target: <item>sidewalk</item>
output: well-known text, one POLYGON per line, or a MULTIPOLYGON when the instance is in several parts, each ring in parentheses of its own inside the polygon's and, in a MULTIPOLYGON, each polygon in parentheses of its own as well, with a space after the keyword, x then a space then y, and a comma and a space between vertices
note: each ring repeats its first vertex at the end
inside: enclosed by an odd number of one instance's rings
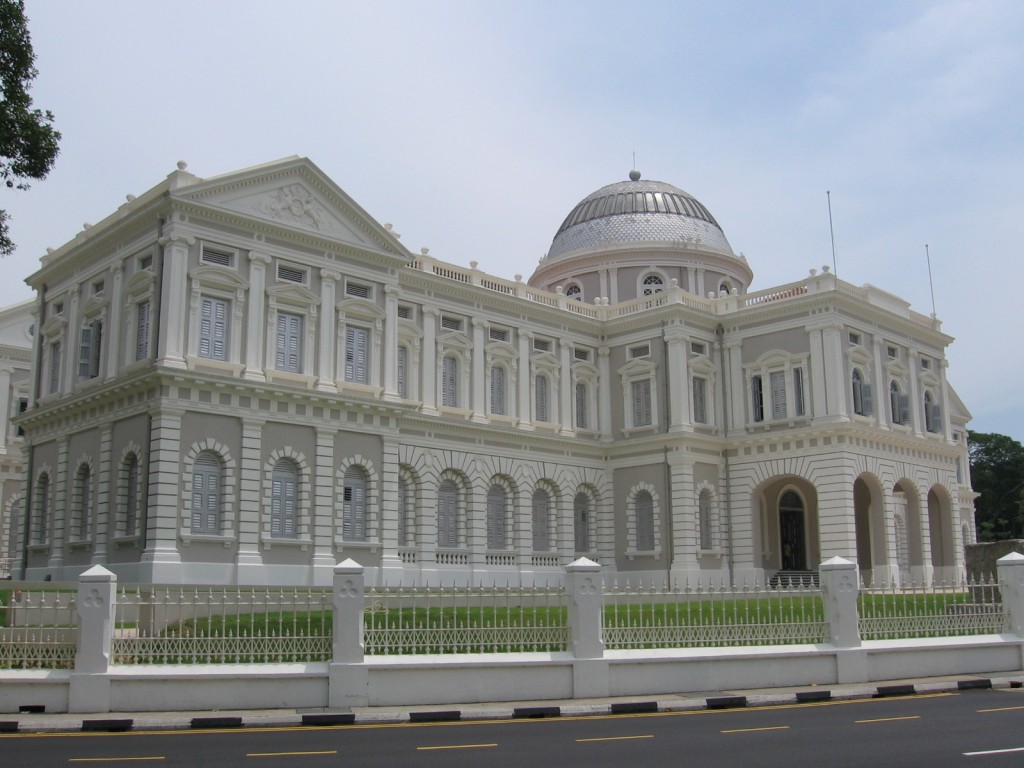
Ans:
POLYGON ((0 714, 0 733, 99 732, 229 728, 364 725, 422 722, 485 720, 539 717, 579 716, 752 707, 959 691, 974 688, 1024 688, 1024 669, 1018 672, 885 681, 876 683, 787 688, 692 692, 648 697, 639 696, 597 699, 482 703, 434 707, 428 706, 362 707, 334 710, 310 709, 239 710, 203 712, 163 712, 80 714, 32 713, 0 714))

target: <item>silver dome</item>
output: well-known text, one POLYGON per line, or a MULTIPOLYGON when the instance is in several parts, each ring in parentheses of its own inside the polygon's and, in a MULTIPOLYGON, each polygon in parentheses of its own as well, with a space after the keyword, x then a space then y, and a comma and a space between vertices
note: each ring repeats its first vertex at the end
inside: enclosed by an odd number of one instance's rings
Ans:
POLYGON ((698 245, 732 254, 732 250, 721 228, 707 209, 691 195, 665 182, 641 180, 634 171, 630 180, 607 185, 582 200, 569 214, 555 236, 547 256, 548 260, 556 259, 564 254, 606 246, 613 246, 631 243, 691 241, 698 245))

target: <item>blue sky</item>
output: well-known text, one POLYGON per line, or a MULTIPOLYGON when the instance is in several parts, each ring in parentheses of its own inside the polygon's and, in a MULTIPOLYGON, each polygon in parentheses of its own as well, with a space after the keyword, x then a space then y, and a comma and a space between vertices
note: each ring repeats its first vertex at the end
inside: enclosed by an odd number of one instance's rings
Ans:
POLYGON ((308 156, 380 222, 391 222, 413 252, 426 245, 437 258, 506 276, 530 275, 568 210, 597 187, 625 178, 634 161, 645 176, 675 184, 698 197, 715 215, 736 251, 745 253, 755 273, 753 291, 792 281, 832 261, 826 191, 831 191, 839 277, 855 284, 870 283, 905 297, 919 313, 932 311, 924 246, 930 244, 937 312, 955 341, 949 351, 949 379, 974 415, 973 428, 1024 438, 1024 361, 1016 335, 1024 311, 1009 294, 1021 275, 1024 204, 1024 5, 1016 0, 928 2, 557 2, 202 2, 26 0, 40 74, 32 91, 37 106, 53 110, 64 139, 55 170, 28 192, 3 192, 0 203, 10 214, 18 252, 3 262, 0 305, 31 296, 20 280, 36 269, 40 255, 164 178, 183 159, 198 176, 211 176, 293 154, 308 156))

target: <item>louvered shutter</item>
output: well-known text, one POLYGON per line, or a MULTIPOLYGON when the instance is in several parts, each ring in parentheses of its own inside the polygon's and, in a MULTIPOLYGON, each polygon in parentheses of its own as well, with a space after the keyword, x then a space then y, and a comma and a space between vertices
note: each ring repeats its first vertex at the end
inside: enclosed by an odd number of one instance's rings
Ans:
POLYGON ((649 379, 632 382, 633 416, 633 427, 650 425, 652 421, 651 396, 651 383, 649 379))
POLYGON ((651 551, 655 549, 654 525, 653 520, 653 500, 648 492, 644 491, 637 494, 635 501, 637 551, 651 551))
POLYGON ((89 379, 92 356, 92 349, 93 329, 90 324, 80 329, 79 353, 78 362, 78 379, 89 379))
POLYGON ((706 380, 702 377, 693 377, 693 422, 704 424, 707 423, 706 400, 706 380))
POLYGON ((546 377, 542 375, 537 375, 535 379, 536 420, 542 422, 550 422, 548 408, 548 381, 546 377))
POLYGON ((500 366, 494 365, 491 370, 490 391, 491 409, 491 413, 498 415, 505 415, 505 369, 500 366))
POLYGON ((58 341, 51 345, 50 352, 50 366, 49 393, 56 393, 60 387, 60 380, 62 344, 58 341))
POLYGON ((585 553, 589 552, 589 506, 587 496, 581 493, 577 495, 574 501, 574 526, 575 550, 577 554, 585 553))
POLYGON ((136 344, 135 358, 137 361, 145 359, 149 354, 150 324, 150 301, 144 301, 138 304, 137 309, 136 344))
POLYGON ((456 486, 450 481, 444 481, 438 491, 438 546, 445 548, 455 548, 458 543, 458 499, 456 486))
POLYGON ((861 390, 862 403, 863 411, 863 415, 869 416, 873 414, 874 405, 873 402, 873 389, 871 385, 867 383, 862 383, 861 390))
POLYGON ((537 552, 546 552, 550 550, 549 528, 550 524, 550 500, 548 494, 543 490, 539 489, 534 492, 533 498, 532 523, 533 550, 537 552))
POLYGON ((488 490, 487 503, 487 549, 497 550, 504 549, 506 545, 505 538, 506 492, 499 486, 493 486, 488 490))
POLYGON ((587 392, 586 385, 582 382, 578 382, 575 387, 576 423, 576 427, 580 429, 588 429, 588 424, 587 392))
POLYGON ((450 356, 443 357, 442 370, 442 405, 448 407, 457 407, 457 363, 455 359, 450 356))
POLYGON ((785 374, 781 371, 777 371, 770 374, 770 381, 772 404, 772 419, 782 419, 787 417, 786 389, 785 384, 785 374))
POLYGON ((400 346, 397 350, 397 389, 399 397, 403 399, 407 399, 407 357, 408 353, 406 347, 400 346))
POLYGON ((752 412, 752 417, 755 422, 762 422, 764 417, 763 400, 763 383, 761 375, 756 375, 751 378, 752 412))

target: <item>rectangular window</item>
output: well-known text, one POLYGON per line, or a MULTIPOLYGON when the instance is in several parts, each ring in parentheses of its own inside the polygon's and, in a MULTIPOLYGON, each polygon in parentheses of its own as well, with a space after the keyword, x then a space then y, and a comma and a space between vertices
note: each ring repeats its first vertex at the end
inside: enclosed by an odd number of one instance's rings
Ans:
POLYGON ((103 333, 103 324, 101 320, 94 320, 80 329, 80 339, 78 369, 78 380, 96 378, 99 374, 103 333))
POLYGON ((693 383, 693 422, 701 424, 707 424, 707 380, 702 377, 694 377, 692 381, 693 383))
POLYGON ((894 360, 899 358, 899 352, 897 347, 889 345, 891 346, 887 346, 887 357, 894 360))
POLYGON ((494 328, 493 327, 489 329, 489 337, 490 341, 508 342, 509 334, 506 329, 494 328))
POLYGON ((149 355, 149 344, 151 328, 150 323, 150 301, 146 300, 137 304, 136 315, 136 338, 135 361, 146 359, 149 355))
POLYGON ((552 344, 550 340, 544 339, 534 339, 533 345, 534 351, 541 352, 550 352, 552 348, 552 344))
POLYGON ((138 270, 148 270, 152 269, 153 263, 153 258, 152 254, 147 254, 138 256, 138 270))
POLYGON ((634 359, 646 357, 650 355, 650 346, 646 344, 630 348, 629 353, 630 359, 634 359))
POLYGON ((230 304, 228 300, 210 297, 201 297, 198 356, 218 360, 228 360, 228 319, 230 312, 230 304))
POLYGON ((704 343, 696 342, 691 342, 690 346, 690 350, 692 354, 697 355, 706 355, 706 346, 704 343))
POLYGON ((411 307, 407 305, 398 305, 398 319, 411 320, 413 317, 413 311, 411 307))
POLYGON ((652 425, 652 415, 651 382, 649 378, 632 382, 631 386, 633 422, 632 426, 636 427, 652 425))
POLYGON ((783 371, 775 371, 770 373, 772 416, 773 419, 783 419, 787 417, 787 406, 786 397, 785 374, 783 371))
POLYGON ((369 333, 368 329, 349 326, 346 331, 345 366, 345 381, 364 384, 369 384, 369 368, 368 361, 369 333))
POLYGON ((276 370, 298 373, 302 373, 302 344, 304 317, 298 314, 279 312, 277 316, 275 344, 275 366, 276 370))
POLYGON ((849 335, 849 340, 850 344, 855 345, 861 345, 862 339, 860 333, 850 332, 849 335))
POLYGON ((101 279, 92 284, 92 293, 95 295, 100 295, 104 293, 105 287, 105 281, 101 279))
POLYGON ((590 350, 575 348, 574 351, 574 359, 582 361, 590 361, 590 350))

